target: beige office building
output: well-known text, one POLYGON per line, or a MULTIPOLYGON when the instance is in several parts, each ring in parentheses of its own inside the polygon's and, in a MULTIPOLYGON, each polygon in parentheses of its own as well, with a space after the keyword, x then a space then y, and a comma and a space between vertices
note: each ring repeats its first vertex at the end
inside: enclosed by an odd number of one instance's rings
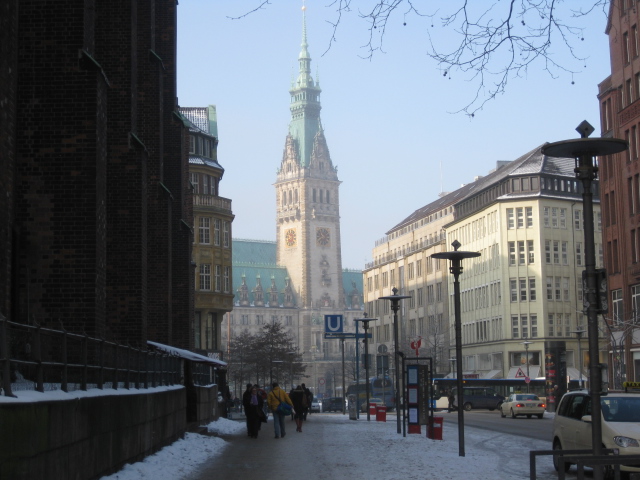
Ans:
MULTIPOLYGON (((581 364, 584 380, 587 376, 586 338, 582 345, 583 362, 580 362, 576 330, 586 329, 586 317, 583 313, 581 279, 585 258, 581 184, 574 178, 574 160, 544 157, 538 147, 515 161, 498 163, 496 170, 427 206, 423 216, 414 213, 411 224, 405 221, 390 231, 386 242, 378 242, 373 251, 374 262, 365 272, 365 300, 368 311, 381 317, 374 340, 378 347, 393 340, 386 333, 393 318, 377 298, 389 294, 392 287, 400 288, 400 294, 415 297, 403 301, 400 325, 400 350, 412 355, 410 340, 422 336, 420 356, 432 356, 436 361, 436 374, 452 371, 455 348, 453 298, 453 278, 448 273, 448 265, 437 265, 428 256, 436 251, 452 250, 451 243, 457 239, 462 245, 460 250, 480 252, 481 257, 463 261, 464 270, 460 278, 461 286, 463 373, 468 378, 490 378, 545 377, 550 388, 555 384, 566 385, 566 379, 579 379, 581 364)), ((597 267, 603 266, 600 207, 596 181, 595 201, 596 245, 597 267)))

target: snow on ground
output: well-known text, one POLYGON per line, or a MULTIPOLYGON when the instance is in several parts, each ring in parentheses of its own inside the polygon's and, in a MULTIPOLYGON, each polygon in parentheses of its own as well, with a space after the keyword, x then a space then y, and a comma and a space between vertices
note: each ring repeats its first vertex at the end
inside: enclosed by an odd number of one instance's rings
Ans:
MULTIPOLYGON (((369 462, 370 472, 358 471, 362 478, 413 478, 413 473, 423 472, 415 478, 422 478, 426 469, 428 477, 444 480, 501 478, 513 480, 529 478, 529 451, 550 449, 549 442, 535 440, 465 426, 465 457, 458 456, 457 424, 444 421, 443 441, 426 439, 424 425, 421 435, 408 435, 404 438, 396 433, 395 417, 391 416, 386 423, 349 420, 347 415, 313 415, 313 422, 323 421, 340 422, 330 427, 336 434, 337 444, 350 445, 345 449, 345 455, 358 456, 364 453, 375 458, 384 458, 384 462, 369 462), (391 447, 395 447, 393 456, 389 454, 391 447)), ((182 439, 140 462, 128 465, 120 471, 100 480, 136 480, 141 479, 166 480, 188 479, 207 460, 221 453, 227 442, 224 438, 245 433, 245 422, 221 419, 208 425, 209 431, 217 433, 220 437, 211 437, 189 433, 182 439)), ((537 460, 538 480, 548 480, 557 478, 549 456, 537 460)), ((270 417, 269 425, 272 429, 270 417)))

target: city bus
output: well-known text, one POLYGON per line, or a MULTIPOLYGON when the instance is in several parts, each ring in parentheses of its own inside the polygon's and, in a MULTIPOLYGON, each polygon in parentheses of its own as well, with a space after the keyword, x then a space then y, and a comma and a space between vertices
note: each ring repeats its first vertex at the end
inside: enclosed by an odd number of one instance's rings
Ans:
MULTIPOLYGON (((546 399, 545 383, 545 379, 531 379, 528 386, 522 378, 497 379, 480 379, 464 378, 462 381, 464 387, 486 387, 491 389, 500 395, 506 398, 511 394, 520 392, 525 393, 529 392, 538 396, 542 399, 546 399)), ((433 378, 434 395, 437 408, 447 408, 448 404, 447 397, 447 393, 453 389, 455 391, 457 387, 457 380, 454 378, 433 378)))
MULTIPOLYGON (((390 377, 386 376, 384 377, 371 377, 369 380, 369 394, 370 398, 375 397, 382 399, 388 410, 393 410, 395 403, 395 396, 393 380, 390 377)), ((351 395, 355 395, 357 400, 357 408, 359 409, 361 405, 366 403, 366 381, 361 379, 360 383, 353 382, 347 389, 347 396, 351 395)))

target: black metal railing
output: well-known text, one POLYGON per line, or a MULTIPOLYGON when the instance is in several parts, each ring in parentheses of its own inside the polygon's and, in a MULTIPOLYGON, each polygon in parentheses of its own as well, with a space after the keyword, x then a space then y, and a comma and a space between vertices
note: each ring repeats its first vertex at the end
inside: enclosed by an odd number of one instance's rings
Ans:
POLYGON ((5 396, 15 396, 13 392, 21 390, 35 390, 40 392, 58 390, 66 392, 78 390, 113 388, 145 388, 181 384, 182 366, 180 358, 162 353, 74 333, 66 331, 63 327, 59 330, 11 322, 0 314, 0 386, 5 396))

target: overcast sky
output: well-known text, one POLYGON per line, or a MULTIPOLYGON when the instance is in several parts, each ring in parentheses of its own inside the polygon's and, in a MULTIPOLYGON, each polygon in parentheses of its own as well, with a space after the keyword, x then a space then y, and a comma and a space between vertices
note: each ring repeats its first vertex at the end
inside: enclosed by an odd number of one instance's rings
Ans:
MULTIPOLYGON (((514 160, 542 143, 578 137, 574 129, 585 118, 600 132, 597 87, 610 73, 606 19, 601 10, 575 22, 584 27, 584 41, 577 43, 576 55, 586 57, 586 61, 569 63, 581 73, 573 75, 566 73, 552 79, 539 62, 525 76, 511 80, 506 93, 488 104, 473 117, 453 113, 472 101, 477 84, 455 71, 446 76, 436 63, 426 55, 428 35, 446 45, 454 43, 455 33, 440 27, 437 18, 406 16, 393 19, 385 36, 385 53, 377 53, 371 61, 366 59, 367 24, 353 12, 343 17, 335 42, 327 52, 333 30, 328 21, 335 18, 335 11, 325 5, 333 2, 306 1, 307 34, 313 72, 319 72, 323 123, 331 156, 341 181, 340 198, 343 267, 360 269, 370 260, 375 241, 415 210, 437 199, 440 191, 452 191, 495 168, 496 160, 514 160)), ((241 19, 231 19, 253 10, 261 0, 181 0, 178 9, 178 93, 180 107, 217 105, 219 138, 218 158, 225 171, 220 194, 233 200, 233 238, 275 240, 275 193, 273 185, 282 155, 290 118, 288 89, 297 71, 302 31, 301 0, 279 0, 241 19)), ((564 8, 584 6, 583 0, 563 1, 564 8)), ((555 58, 563 63, 571 60, 560 50, 555 58)), ((444 5, 452 0, 433 0, 429 5, 444 5)))

